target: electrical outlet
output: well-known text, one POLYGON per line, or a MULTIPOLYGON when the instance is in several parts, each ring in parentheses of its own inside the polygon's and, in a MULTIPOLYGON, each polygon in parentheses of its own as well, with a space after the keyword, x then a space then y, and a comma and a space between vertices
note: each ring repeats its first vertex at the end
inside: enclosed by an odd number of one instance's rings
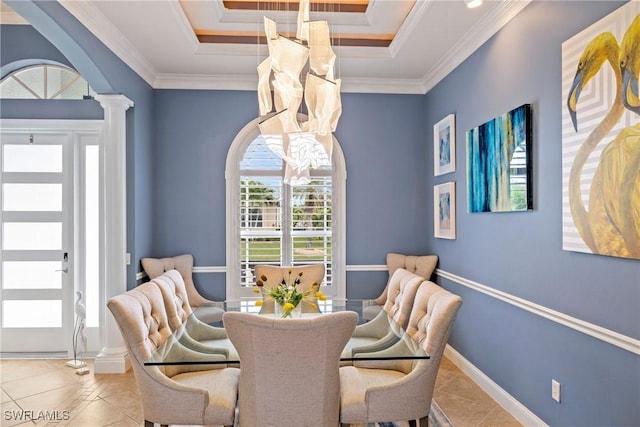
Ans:
POLYGON ((552 397, 555 401, 559 403, 560 401, 560 383, 557 381, 553 379, 552 380, 552 397))

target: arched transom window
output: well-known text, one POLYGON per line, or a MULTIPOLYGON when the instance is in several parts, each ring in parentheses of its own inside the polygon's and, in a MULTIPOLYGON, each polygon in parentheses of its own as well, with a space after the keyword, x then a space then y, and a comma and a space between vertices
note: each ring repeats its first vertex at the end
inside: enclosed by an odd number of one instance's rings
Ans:
POLYGON ((45 64, 40 64, 21 68, 10 73, 0 80, 0 98, 7 99, 81 99, 85 96, 94 95, 86 80, 79 75, 75 70, 61 65, 45 64))

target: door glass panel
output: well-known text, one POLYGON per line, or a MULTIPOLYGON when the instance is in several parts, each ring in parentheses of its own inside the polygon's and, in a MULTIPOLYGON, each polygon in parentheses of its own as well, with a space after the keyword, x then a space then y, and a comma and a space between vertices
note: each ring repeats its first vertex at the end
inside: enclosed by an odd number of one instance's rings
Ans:
POLYGON ((8 222, 3 224, 3 250, 62 250, 62 223, 58 222, 14 222, 12 223, 8 222))
POLYGON ((99 146, 87 146, 85 154, 86 165, 85 172, 85 275, 85 299, 87 311, 86 324, 89 327, 95 327, 99 326, 99 287, 100 283, 99 266, 100 247, 99 232, 99 196, 100 192, 99 183, 99 146))
POLYGON ((12 145, 8 144, 4 145, 3 168, 3 172, 41 172, 58 173, 62 172, 62 145, 12 145))
POLYGON ((11 184, 3 184, 3 190, 2 194, 3 200, 3 211, 62 211, 62 184, 23 184, 13 183, 11 184))
POLYGON ((5 261, 2 266, 2 285, 3 289, 62 289, 62 273, 56 270, 62 269, 62 263, 58 261, 5 261))
POLYGON ((62 326, 62 302, 59 300, 11 300, 7 301, 3 301, 3 315, 2 322, 4 328, 30 328, 34 327, 51 328, 58 328, 62 326))

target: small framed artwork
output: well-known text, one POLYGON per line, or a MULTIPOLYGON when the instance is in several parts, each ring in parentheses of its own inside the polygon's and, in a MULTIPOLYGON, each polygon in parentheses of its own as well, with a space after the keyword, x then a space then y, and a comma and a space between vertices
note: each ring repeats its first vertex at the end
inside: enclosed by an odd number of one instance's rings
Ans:
POLYGON ((434 186, 434 235, 436 238, 451 239, 456 239, 456 218, 455 213, 456 209, 455 196, 455 181, 434 186))
POLYGON ((446 117, 434 125, 434 175, 436 176, 455 171, 455 115, 451 114, 446 117))

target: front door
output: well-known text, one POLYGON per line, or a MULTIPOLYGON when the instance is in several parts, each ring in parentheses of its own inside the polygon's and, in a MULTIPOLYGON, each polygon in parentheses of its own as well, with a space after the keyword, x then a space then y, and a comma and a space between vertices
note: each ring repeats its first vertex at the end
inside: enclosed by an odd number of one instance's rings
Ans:
POLYGON ((1 291, 0 318, 1 336, 0 347, 2 352, 65 352, 70 348, 74 318, 73 303, 74 278, 73 269, 73 136, 69 133, 36 133, 2 131, 0 153, 2 196, 0 254, 1 291))

